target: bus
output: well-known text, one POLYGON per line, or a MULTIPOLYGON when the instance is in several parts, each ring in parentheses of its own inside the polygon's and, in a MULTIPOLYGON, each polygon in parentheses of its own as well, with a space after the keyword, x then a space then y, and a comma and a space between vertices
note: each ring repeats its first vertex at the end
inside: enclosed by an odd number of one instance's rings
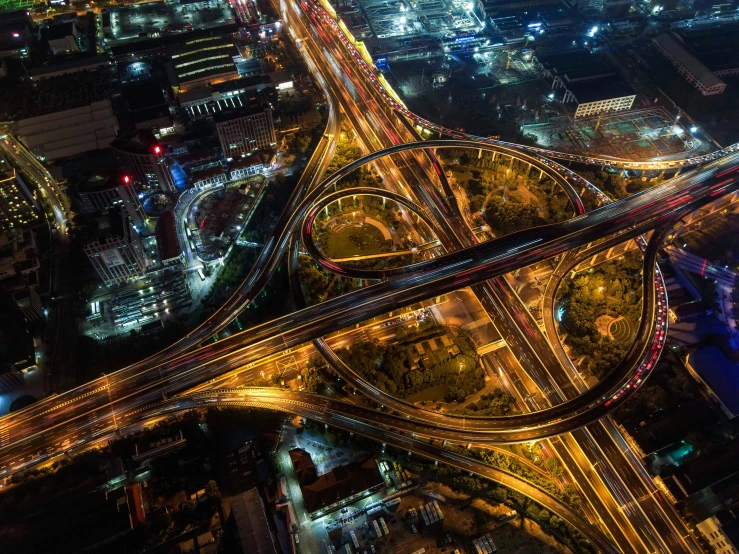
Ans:
POLYGON ((202 268, 199 268, 197 271, 199 278, 200 276, 201 281, 205 281, 206 278, 202 270, 202 268))
POLYGON ((355 548, 358 549, 360 548, 359 543, 354 530, 351 530, 350 533, 351 538, 352 542, 353 543, 355 548))
POLYGON ((380 524, 385 535, 389 535, 389 531, 385 521, 384 518, 385 517, 380 517, 380 524))
POLYGON ((375 532, 378 538, 382 537, 382 532, 378 524, 377 520, 373 520, 373 524, 375 532))

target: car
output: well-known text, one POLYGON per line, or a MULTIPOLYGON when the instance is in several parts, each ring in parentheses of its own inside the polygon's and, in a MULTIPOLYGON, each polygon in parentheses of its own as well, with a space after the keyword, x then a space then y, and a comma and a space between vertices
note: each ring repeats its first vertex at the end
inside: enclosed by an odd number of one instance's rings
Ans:
POLYGON ((373 554, 377 551, 376 550, 374 545, 370 545, 371 551, 373 554))
POLYGON ((413 524, 412 527, 412 531, 413 533, 417 533, 417 528, 415 524, 413 524))

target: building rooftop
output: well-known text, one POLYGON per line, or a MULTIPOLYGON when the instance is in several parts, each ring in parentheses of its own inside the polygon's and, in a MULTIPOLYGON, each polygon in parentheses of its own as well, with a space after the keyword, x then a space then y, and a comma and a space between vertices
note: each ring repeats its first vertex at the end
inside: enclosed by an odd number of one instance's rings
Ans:
POLYGON ((155 147, 160 146, 158 141, 151 131, 145 130, 139 130, 125 135, 121 135, 112 142, 111 146, 123 151, 135 154, 153 154, 155 147))
POLYGON ((670 34, 664 33, 653 39, 654 42, 676 60, 691 73, 707 88, 713 87, 723 82, 713 74, 711 70, 692 54, 670 34))
POLYGON ((75 22, 66 22, 64 23, 58 23, 51 26, 48 30, 48 40, 55 40, 62 39, 68 36, 72 36, 74 33, 75 22))
POLYGON ((242 169, 265 163, 264 158, 260 154, 256 153, 242 158, 237 158, 229 163, 229 170, 231 171, 235 170, 242 169))
POLYGON ((198 38, 188 42, 182 51, 172 55, 172 61, 177 78, 180 83, 200 78, 212 74, 217 74, 229 71, 236 72, 236 68, 233 58, 235 48, 232 42, 221 36, 211 36, 198 38))
POLYGON ((181 256, 181 250, 177 236, 174 213, 170 210, 166 210, 160 215, 156 226, 155 233, 159 250, 160 257, 162 261, 170 260, 181 256))
POLYGON ((269 106, 266 104, 259 103, 255 104, 250 104, 237 108, 225 110, 212 114, 213 120, 217 123, 228 121, 241 117, 263 113, 269 106))
POLYGON ((634 95, 635 93, 629 85, 616 76, 596 79, 570 82, 566 86, 575 96, 580 104, 634 95))
POLYGON ((739 22, 722 21, 720 25, 712 25, 708 27, 702 27, 691 29, 681 29, 677 34, 688 50, 694 54, 699 61, 713 71, 721 71, 739 67, 739 22))
POLYGON ((253 488, 231 499, 232 515, 239 535, 242 551, 246 554, 277 554, 265 511, 264 505, 257 489, 253 488))
POLYGON ((77 108, 49 113, 45 115, 15 121, 13 125, 15 132, 28 148, 37 155, 45 157, 49 161, 79 154, 85 152, 107 148, 115 137, 118 127, 118 121, 108 99, 77 108))
POLYGON ((46 65, 31 68, 27 71, 31 79, 52 77, 57 74, 69 73, 77 71, 90 70, 113 63, 107 54, 102 55, 86 56, 82 55, 78 57, 58 63, 50 63, 46 65))
POLYGON ((368 489, 384 484, 382 476, 374 458, 370 457, 338 467, 318 477, 309 453, 301 449, 294 449, 289 452, 300 482, 306 509, 310 514, 368 489))
POLYGON ((690 365, 726 408, 735 415, 739 415, 739 364, 728 358, 719 347, 711 345, 696 350, 688 356, 690 365))
POLYGON ((735 477, 739 471, 739 465, 736 464, 736 460, 739 455, 739 441, 735 440, 709 456, 703 455, 693 459, 674 469, 672 473, 679 481, 682 488, 689 496, 714 485, 714 489, 722 489, 720 482, 735 477))
POLYGON ((237 24, 233 22, 227 22, 227 23, 206 29, 200 29, 182 33, 171 33, 155 38, 145 38, 137 39, 118 45, 112 46, 111 51, 113 57, 119 57, 140 54, 150 51, 181 48, 185 45, 199 38, 220 36, 231 34, 237 32, 239 28, 237 24))
POLYGON ((544 67, 568 82, 568 88, 570 83, 574 81, 593 79, 617 75, 616 70, 603 56, 596 54, 591 54, 586 48, 537 56, 539 63, 544 67))

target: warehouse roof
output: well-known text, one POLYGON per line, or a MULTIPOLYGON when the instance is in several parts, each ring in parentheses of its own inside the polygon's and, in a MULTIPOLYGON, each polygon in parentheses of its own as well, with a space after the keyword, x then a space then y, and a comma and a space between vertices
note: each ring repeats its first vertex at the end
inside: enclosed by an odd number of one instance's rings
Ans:
POLYGON ((692 54, 670 34, 664 33, 653 39, 654 43, 676 60, 699 81, 707 88, 713 87, 723 82, 713 74, 709 68, 704 65, 701 61, 692 54))

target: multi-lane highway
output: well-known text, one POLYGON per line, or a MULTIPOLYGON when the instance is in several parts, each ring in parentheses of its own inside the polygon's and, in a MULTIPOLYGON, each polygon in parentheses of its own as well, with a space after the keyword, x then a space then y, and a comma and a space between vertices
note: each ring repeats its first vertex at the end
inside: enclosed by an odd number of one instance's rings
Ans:
MULTIPOLYGON (((349 165, 319 185, 320 176, 330 160, 338 123, 333 107, 328 130, 255 265, 239 290, 209 321, 173 347, 139 363, 0 419, 0 477, 76 447, 92 444, 115 431, 167 411, 173 403, 185 408, 186 400, 170 400, 173 396, 289 349, 405 305, 479 283, 601 239, 623 242, 651 229, 663 230, 675 220, 723 195, 739 190, 739 155, 735 146, 678 166, 705 163, 700 168, 647 191, 584 214, 574 186, 585 186, 606 201, 590 184, 542 155, 610 165, 626 165, 602 158, 581 160, 565 155, 486 139, 437 141, 401 144, 382 149, 383 141, 368 128, 363 135, 368 149, 381 149, 349 165), (357 275, 385 281, 294 313, 203 347, 202 342, 224 327, 253 300, 274 273, 297 230, 302 228, 307 247, 314 218, 326 200, 325 193, 345 176, 366 163, 377 163, 387 175, 398 175, 398 192, 369 189, 363 193, 381 194, 402 203, 424 219, 450 253, 397 270, 357 275), (520 159, 558 182, 571 196, 578 216, 566 222, 523 231, 477 245, 432 152, 435 148, 480 148, 520 159), (441 184, 441 194, 432 183, 433 171, 441 184), (407 181, 413 196, 402 183, 407 181)), ((328 347, 320 351, 364 392, 394 410, 393 414, 273 389, 259 405, 278 407, 286 403, 311 412, 312 417, 331 417, 334 424, 348 428, 361 427, 367 435, 391 435, 390 428, 425 437, 489 444, 523 441, 559 435, 598 420, 633 394, 655 365, 666 329, 659 324, 667 309, 660 278, 653 261, 662 236, 657 232, 646 249, 644 310, 638 340, 623 363, 591 390, 582 391, 565 377, 555 380, 562 401, 540 411, 501 418, 460 418, 419 410, 386 396, 341 365, 328 347)), ((451 137, 467 137, 455 131, 434 126, 410 113, 391 95, 355 48, 354 59, 388 109, 388 117, 401 117, 451 137)), ((349 100, 343 106, 354 127, 367 128, 366 118, 377 124, 371 110, 360 114, 349 100)), ((356 275, 355 271, 325 259, 315 249, 312 253, 326 268, 343 275, 356 275)), ((378 107, 377 101, 349 82, 345 90, 354 91, 357 101, 378 107)), ((329 98, 348 94, 334 83, 321 82, 329 98)), ((381 130, 391 143, 402 142, 394 125, 387 125, 381 130)), ((313 30, 296 21, 298 45, 313 30)), ((452 454, 441 450, 432 456, 457 465, 470 461, 447 460, 452 454)), ((501 278, 493 292, 501 299, 508 293, 501 278)), ((330 27, 336 23, 324 13, 313 13, 330 27)), ((339 29, 347 48, 355 47, 339 29)), ((663 543, 667 550, 679 550, 679 546, 663 543)), ((500 314, 503 319, 522 319, 509 314, 500 314)), ((598 440, 599 427, 588 431, 598 440)), ((412 440, 398 434, 404 445, 412 440)), ((649 537, 636 539, 654 545, 649 537)), ((414 445, 415 452, 425 447, 414 445)))
POLYGON ((327 1, 301 0, 301 6, 323 24, 327 26, 352 54, 356 63, 361 67, 364 73, 389 105, 399 113, 408 118, 421 128, 433 131, 441 135, 456 138, 466 138, 481 143, 501 145, 534 155, 581 163, 636 170, 660 170, 679 169, 695 166, 715 160, 721 155, 719 151, 697 156, 691 156, 681 159, 636 161, 603 155, 582 155, 549 150, 542 148, 471 135, 430 121, 408 110, 389 86, 382 75, 378 73, 366 49, 358 48, 351 33, 345 32, 337 22, 336 13, 331 5, 327 1))
MULTIPOLYGON (((683 215, 739 187, 738 154, 733 152, 697 171, 565 222, 520 232, 424 262, 423 268, 296 312, 137 373, 123 370, 64 394, 43 400, 30 408, 0 419, 0 476, 54 453, 55 435, 70 428, 79 429, 79 443, 90 440, 116 426, 112 420, 123 414, 157 403, 162 399, 235 368, 402 306, 477 283, 588 243, 599 236, 616 235, 625 240, 683 215)), ((632 378, 630 374, 607 380, 577 398, 546 410, 489 421, 485 441, 510 442, 555 435, 599 418, 625 400, 636 387, 624 389, 632 378)), ((350 171, 369 161, 363 158, 338 172, 311 193, 295 212, 304 215, 322 192, 350 171)), ((395 147, 384 152, 427 147, 429 143, 395 147)), ((434 146, 465 146, 467 141, 441 141, 434 146)), ((291 221, 290 228, 296 228, 298 221, 291 221)))

